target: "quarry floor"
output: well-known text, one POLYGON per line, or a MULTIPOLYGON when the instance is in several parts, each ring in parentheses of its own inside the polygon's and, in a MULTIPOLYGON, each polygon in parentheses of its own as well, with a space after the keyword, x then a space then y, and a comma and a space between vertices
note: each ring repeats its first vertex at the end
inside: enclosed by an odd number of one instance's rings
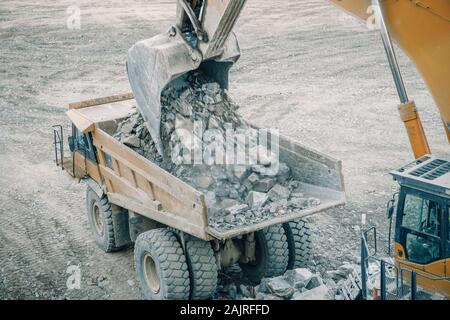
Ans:
MULTIPOLYGON (((125 69, 126 51, 136 42, 167 30, 175 18, 175 1, 145 0, 126 1, 112 0, 98 1, 78 0, 81 20, 80 29, 69 28, 67 23, 73 11, 72 1, 23 1, 3 0, 0 6, 0 299, 141 299, 142 295, 135 277, 132 248, 122 252, 106 254, 99 250, 90 236, 85 211, 85 185, 73 180, 54 165, 51 125, 62 124, 67 131, 70 123, 65 115, 67 103, 130 91, 125 69), (79 290, 70 290, 66 286, 72 265, 80 266, 81 285, 79 290)), ((242 57, 232 70, 230 78, 230 94, 240 105, 244 117, 260 126, 279 130, 283 134, 301 143, 342 160, 348 201, 345 207, 327 211, 311 217, 315 251, 311 270, 321 272, 333 269, 345 262, 357 262, 359 253, 359 231, 365 226, 375 224, 379 229, 383 242, 387 233, 385 205, 397 187, 388 172, 413 159, 405 131, 397 113, 398 100, 378 33, 367 29, 365 24, 342 12, 324 0, 285 0, 274 7, 272 1, 252 0, 247 3, 235 30, 240 42, 242 57)), ((437 109, 433 100, 415 68, 405 55, 399 51, 399 61, 410 97, 416 101, 433 152, 448 156, 448 147, 437 109)))

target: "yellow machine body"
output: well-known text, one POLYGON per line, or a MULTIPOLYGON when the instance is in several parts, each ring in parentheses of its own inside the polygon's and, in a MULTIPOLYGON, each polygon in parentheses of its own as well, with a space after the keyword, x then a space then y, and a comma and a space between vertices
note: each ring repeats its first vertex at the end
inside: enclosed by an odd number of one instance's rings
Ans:
POLYGON ((409 271, 398 275, 403 278, 406 283, 410 282, 411 274, 411 270, 417 273, 417 285, 425 289, 430 292, 435 292, 449 299, 450 297, 450 286, 448 281, 444 280, 432 280, 433 278, 440 277, 442 278, 450 276, 450 259, 444 259, 426 264, 418 264, 407 260, 406 255, 406 251, 402 245, 396 242, 394 244, 394 252, 397 269, 400 270, 404 269, 409 271))
MULTIPOLYGON (((450 142, 450 50, 450 1, 446 0, 385 0, 377 2, 391 40, 407 54, 418 70, 428 87, 439 109, 446 134, 450 142)), ((405 125, 415 157, 418 158, 431 152, 415 105, 413 101, 407 101, 399 105, 400 117, 405 125)), ((450 277, 449 259, 445 259, 426 265, 422 265, 408 261, 404 248, 399 244, 395 242, 394 256, 398 267, 417 272, 421 272, 432 277, 450 277)), ((375 1, 367 0, 329 0, 334 4, 355 16, 365 20, 369 26, 376 26, 376 10, 375 1)), ((419 286, 450 297, 450 286, 448 281, 431 281, 423 277, 417 279, 419 286)))

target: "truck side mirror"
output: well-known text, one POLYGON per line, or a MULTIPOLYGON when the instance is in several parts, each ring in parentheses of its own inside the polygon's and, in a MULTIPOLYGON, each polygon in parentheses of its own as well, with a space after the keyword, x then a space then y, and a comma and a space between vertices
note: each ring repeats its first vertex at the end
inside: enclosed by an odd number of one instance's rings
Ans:
POLYGON ((391 219, 394 213, 394 207, 393 203, 391 204, 390 204, 387 210, 387 218, 390 219, 391 219))
POLYGON ((68 138, 68 142, 69 148, 71 152, 74 152, 75 148, 75 143, 73 137, 74 136, 69 136, 68 138))
POLYGON ((395 203, 395 194, 392 199, 388 201, 387 206, 386 214, 389 221, 389 235, 388 237, 387 250, 389 256, 391 252, 391 238, 392 222, 392 218, 394 213, 395 203))
POLYGON ((390 220, 394 214, 395 210, 395 207, 396 201, 398 197, 398 193, 396 193, 391 197, 393 198, 389 200, 387 204, 387 208, 386 213, 388 219, 390 220))

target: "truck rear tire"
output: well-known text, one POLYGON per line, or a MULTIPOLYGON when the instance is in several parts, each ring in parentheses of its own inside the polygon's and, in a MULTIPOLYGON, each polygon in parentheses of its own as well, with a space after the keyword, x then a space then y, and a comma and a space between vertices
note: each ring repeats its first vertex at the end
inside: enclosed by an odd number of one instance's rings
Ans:
POLYGON ((86 194, 87 211, 88 219, 91 231, 98 246, 106 252, 112 252, 121 249, 115 245, 115 240, 114 229, 111 205, 106 196, 99 197, 90 187, 87 187, 86 194))
POLYGON ((307 267, 311 259, 312 251, 311 236, 309 224, 306 220, 302 219, 297 220, 282 224, 286 234, 289 251, 289 258, 288 269, 293 269, 303 267, 307 267))
POLYGON ((287 238, 284 229, 282 225, 274 225, 265 229, 255 232, 256 250, 256 261, 252 263, 242 264, 240 265, 246 277, 251 281, 255 283, 259 283, 263 277, 272 277, 282 275, 287 269, 289 257, 287 238))
POLYGON ((195 300, 201 300, 210 299, 216 291, 218 278, 218 270, 215 255, 210 243, 200 239, 191 237, 186 242, 186 258, 190 275, 190 299, 195 300))
POLYGON ((139 235, 136 240, 134 251, 135 265, 138 279, 145 298, 155 300, 185 300, 189 298, 190 290, 190 278, 185 256, 181 245, 173 232, 165 228, 160 228, 147 231, 139 235))

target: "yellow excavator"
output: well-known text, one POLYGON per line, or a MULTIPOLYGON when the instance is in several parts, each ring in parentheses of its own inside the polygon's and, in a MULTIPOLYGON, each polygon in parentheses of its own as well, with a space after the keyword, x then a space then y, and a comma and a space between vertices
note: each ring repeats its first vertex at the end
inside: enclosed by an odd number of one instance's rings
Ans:
MULTIPOLYGON (((450 70, 448 62, 450 58, 450 0, 332 0, 333 3, 379 29, 400 101, 398 109, 405 126, 416 161, 390 173, 400 185, 399 192, 388 202, 387 211, 388 218, 392 221, 395 215, 394 249, 395 271, 396 284, 394 290, 389 290, 386 275, 386 262, 381 260, 380 283, 378 287, 381 291, 379 298, 389 299, 389 295, 400 296, 398 280, 402 283, 406 280, 410 286, 411 299, 419 298, 416 290, 417 286, 425 292, 440 294, 448 299, 450 295, 450 161, 432 156, 416 106, 407 94, 395 54, 393 42, 397 44, 409 57, 415 65, 428 87, 439 109, 446 134, 450 142, 450 70)), ((367 233, 363 235, 361 246, 362 260, 363 296, 366 296, 366 268, 371 256, 367 249, 367 233)))
MULTIPOLYGON (((450 162, 432 156, 415 103, 408 96, 397 61, 393 43, 402 49, 414 63, 428 87, 440 111, 445 131, 450 142, 450 6, 450 0, 330 0, 333 4, 379 29, 400 101, 398 108, 401 120, 404 122, 414 155, 415 161, 391 173, 400 186, 399 194, 388 204, 388 218, 392 220, 396 212, 394 253, 395 267, 403 283, 404 277, 414 290, 416 286, 450 298, 450 228, 449 224, 450 198, 450 162)), ((160 152, 162 148, 160 141, 161 93, 168 84, 184 76, 190 71, 199 69, 214 79, 224 88, 228 88, 228 72, 240 55, 238 41, 232 30, 246 0, 177 0, 177 23, 166 33, 138 42, 128 52, 127 67, 130 84, 139 109, 160 152)), ((370 258, 366 249, 363 264, 370 258)), ((367 240, 364 236, 363 246, 367 246, 367 240)), ((363 270, 363 283, 367 275, 363 270)), ((386 291, 381 295, 386 299, 386 291)), ((386 267, 383 262, 382 269, 386 267)))

